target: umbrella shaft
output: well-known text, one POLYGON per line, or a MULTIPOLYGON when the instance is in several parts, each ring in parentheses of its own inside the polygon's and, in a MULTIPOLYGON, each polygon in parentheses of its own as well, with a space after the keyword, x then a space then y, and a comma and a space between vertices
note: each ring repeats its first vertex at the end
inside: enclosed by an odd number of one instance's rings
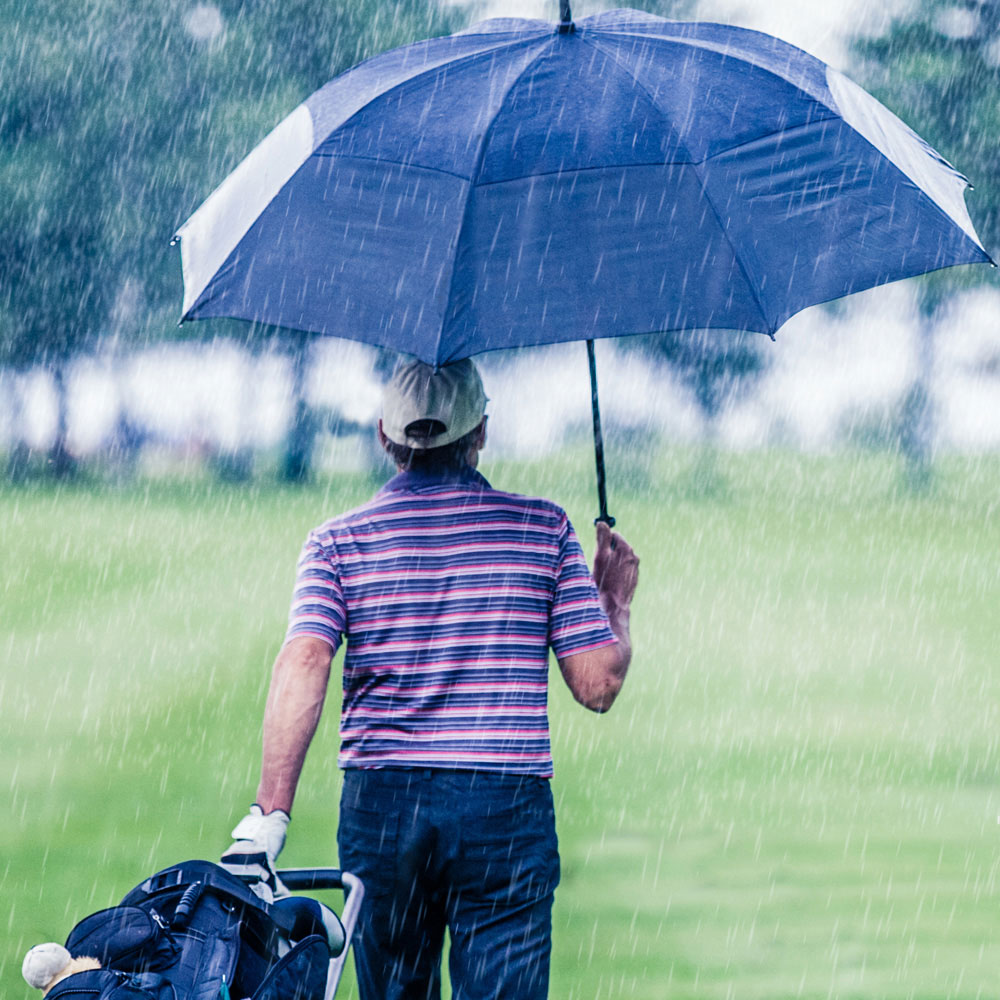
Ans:
POLYGON ((587 347, 591 386, 592 410, 599 508, 600 512, 596 522, 604 522, 613 527, 616 520, 608 514, 605 475, 604 451, 599 406, 595 352, 593 339, 586 340, 587 347))

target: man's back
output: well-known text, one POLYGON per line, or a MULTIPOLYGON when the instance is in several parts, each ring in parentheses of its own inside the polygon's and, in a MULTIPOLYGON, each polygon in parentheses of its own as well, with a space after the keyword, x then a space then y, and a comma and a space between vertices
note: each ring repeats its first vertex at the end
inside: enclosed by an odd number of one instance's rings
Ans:
POLYGON ((340 763, 342 767, 410 766, 497 770, 548 777, 552 774, 546 706, 549 646, 559 657, 616 642, 596 598, 592 578, 565 512, 552 502, 493 490, 481 474, 470 468, 445 477, 412 471, 397 475, 370 503, 331 520, 310 534, 301 556, 288 636, 313 635, 335 646, 347 635, 340 763))

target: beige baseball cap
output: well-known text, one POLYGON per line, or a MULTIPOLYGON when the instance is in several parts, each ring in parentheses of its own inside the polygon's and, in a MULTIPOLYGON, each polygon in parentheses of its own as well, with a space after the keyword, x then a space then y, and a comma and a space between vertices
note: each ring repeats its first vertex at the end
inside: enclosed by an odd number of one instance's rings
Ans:
POLYGON ((476 427, 482 421, 487 400, 478 370, 469 358, 436 368, 418 360, 399 365, 383 391, 382 426, 385 436, 397 444, 416 449, 426 450, 452 443, 476 427), (415 435, 413 425, 423 421, 433 421, 444 428, 430 436, 423 434, 415 435))

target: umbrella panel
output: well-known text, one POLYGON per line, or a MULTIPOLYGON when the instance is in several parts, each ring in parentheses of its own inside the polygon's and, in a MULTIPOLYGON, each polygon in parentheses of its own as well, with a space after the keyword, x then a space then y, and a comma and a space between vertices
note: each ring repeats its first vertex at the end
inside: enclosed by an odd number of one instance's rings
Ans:
POLYGON ((765 321, 731 245, 710 205, 704 201, 698 169, 690 164, 667 167, 610 168, 529 178, 475 189, 457 255, 442 361, 480 350, 603 337, 692 326, 764 329, 765 321), (705 294, 688 295, 695 286, 705 294))
POLYGON ((405 164, 410 167, 437 170, 467 179, 474 177, 480 160, 483 141, 512 86, 531 65, 548 38, 506 46, 501 59, 493 52, 480 50, 424 72, 374 96, 329 132, 320 131, 316 155, 373 158, 385 163, 405 164))
POLYGON ((985 254, 948 215, 887 158, 871 156, 871 144, 843 121, 832 120, 769 136, 719 156, 704 166, 705 190, 752 279, 767 320, 766 332, 775 332, 790 316, 810 305, 953 264, 983 261, 985 254))
POLYGON ((444 303, 451 271, 451 246, 462 217, 466 187, 460 179, 438 172, 423 172, 361 158, 345 162, 329 156, 308 160, 293 184, 286 187, 261 215, 218 274, 198 307, 199 315, 240 316, 322 334, 327 333, 384 346, 425 358, 440 336, 444 303))

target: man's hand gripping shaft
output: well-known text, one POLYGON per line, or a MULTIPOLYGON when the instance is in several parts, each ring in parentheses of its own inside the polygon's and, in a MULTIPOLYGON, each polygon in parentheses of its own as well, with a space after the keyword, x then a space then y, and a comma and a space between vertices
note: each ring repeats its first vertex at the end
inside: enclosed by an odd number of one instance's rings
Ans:
POLYGON ((593 575, 601 603, 618 643, 561 658, 559 665, 566 682, 577 701, 594 712, 604 712, 609 709, 620 691, 631 659, 632 651, 629 628, 630 606, 637 586, 639 559, 624 538, 603 522, 597 522, 597 548, 594 561, 593 575))

